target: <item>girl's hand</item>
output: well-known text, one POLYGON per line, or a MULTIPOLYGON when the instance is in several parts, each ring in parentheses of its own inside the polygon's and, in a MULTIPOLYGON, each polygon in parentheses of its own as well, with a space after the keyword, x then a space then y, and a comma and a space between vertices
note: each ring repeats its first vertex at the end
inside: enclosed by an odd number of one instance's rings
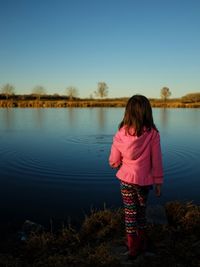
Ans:
POLYGON ((119 169, 120 168, 122 164, 120 163, 119 165, 113 164, 112 163, 111 168, 115 169, 119 169))
POLYGON ((155 193, 157 197, 160 197, 161 195, 161 184, 156 184, 155 187, 155 193))
POLYGON ((120 169, 122 165, 122 163, 120 163, 117 167, 117 169, 120 169))

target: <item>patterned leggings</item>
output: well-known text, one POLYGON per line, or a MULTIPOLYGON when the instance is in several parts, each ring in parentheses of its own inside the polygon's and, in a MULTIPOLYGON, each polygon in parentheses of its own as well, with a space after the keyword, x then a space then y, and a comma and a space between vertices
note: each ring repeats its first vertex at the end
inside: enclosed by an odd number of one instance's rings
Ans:
POLYGON ((120 187, 121 185, 121 192, 124 205, 125 217, 125 221, 126 233, 128 234, 132 234, 137 235, 139 229, 144 229, 146 226, 146 204, 149 191, 150 187, 148 186, 142 186, 121 182, 120 187))

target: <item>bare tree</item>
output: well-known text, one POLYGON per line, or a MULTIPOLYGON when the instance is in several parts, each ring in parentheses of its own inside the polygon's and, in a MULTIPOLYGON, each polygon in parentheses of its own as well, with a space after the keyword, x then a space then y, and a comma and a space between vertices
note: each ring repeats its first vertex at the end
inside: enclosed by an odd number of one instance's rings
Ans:
POLYGON ((70 100, 74 100, 72 99, 78 96, 78 92, 77 88, 73 86, 70 86, 66 88, 66 93, 70 100))
POLYGON ((98 86, 97 91, 94 92, 95 96, 102 98, 107 96, 108 94, 108 87, 106 83, 104 82, 98 82, 98 86))
POLYGON ((39 101, 42 94, 43 96, 46 92, 45 88, 42 86, 39 85, 33 88, 33 93, 38 99, 39 101))
POLYGON ((1 89, 1 92, 5 95, 7 100, 8 100, 9 96, 14 95, 14 88, 15 90, 14 86, 8 83, 4 85, 3 85, 1 89))
POLYGON ((163 87, 161 90, 161 97, 165 102, 171 95, 171 93, 169 88, 167 87, 163 87))

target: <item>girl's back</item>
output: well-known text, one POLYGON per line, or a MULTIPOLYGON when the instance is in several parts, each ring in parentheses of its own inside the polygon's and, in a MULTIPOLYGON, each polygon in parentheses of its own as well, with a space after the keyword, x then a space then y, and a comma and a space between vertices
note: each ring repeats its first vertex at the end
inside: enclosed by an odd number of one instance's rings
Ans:
POLYGON ((163 175, 162 170, 162 166, 160 144, 160 137, 158 131, 154 129, 148 130, 144 129, 143 133, 139 137, 134 135, 134 131, 132 127, 132 134, 127 133, 125 126, 117 132, 113 139, 113 143, 109 160, 111 166, 116 167, 120 165, 120 169, 118 171, 116 175, 120 180, 133 184, 144 185, 150 185, 156 183, 162 183, 161 178, 163 175))

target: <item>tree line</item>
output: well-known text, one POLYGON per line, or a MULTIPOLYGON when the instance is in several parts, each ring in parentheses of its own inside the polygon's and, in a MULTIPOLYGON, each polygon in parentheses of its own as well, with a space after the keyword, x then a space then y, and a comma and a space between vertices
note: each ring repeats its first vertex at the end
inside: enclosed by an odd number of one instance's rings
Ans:
MULTIPOLYGON (((64 99, 71 100, 79 100, 80 98, 78 97, 79 93, 77 88, 74 86, 70 86, 65 89, 65 94, 63 95, 59 95, 58 93, 52 94, 47 94, 46 90, 43 86, 39 85, 34 87, 31 94, 23 95, 19 95, 15 94, 15 87, 8 83, 1 87, 0 93, 0 99, 4 99, 9 100, 7 99, 26 100, 32 100, 36 99, 38 100, 42 99, 55 100, 60 100, 64 99)), ((93 94, 90 94, 89 98, 93 100, 94 97, 103 99, 107 97, 108 95, 108 88, 109 88, 106 82, 98 82, 96 91, 93 92, 93 94)), ((200 94, 199 92, 197 93, 191 93, 181 97, 180 99, 182 103, 193 103, 200 102, 200 94)), ((165 86, 163 87, 162 87, 160 91, 160 95, 161 99, 165 102, 169 99, 172 94, 169 88, 165 86)))
MULTIPOLYGON (((46 98, 61 99, 66 98, 70 100, 77 99, 78 99, 78 90, 75 86, 70 86, 65 89, 65 94, 61 96, 58 94, 48 95, 45 88, 43 86, 39 85, 33 88, 32 93, 27 95, 16 95, 15 92, 15 87, 8 83, 1 87, 1 99, 2 97, 7 100, 14 97, 28 99, 36 99, 40 100, 42 98, 46 98)), ((98 98, 98 97, 103 98, 108 96, 108 85, 104 82, 98 82, 96 91, 94 91, 94 96, 98 98)), ((93 98, 93 94, 91 94, 89 98, 93 98)))

